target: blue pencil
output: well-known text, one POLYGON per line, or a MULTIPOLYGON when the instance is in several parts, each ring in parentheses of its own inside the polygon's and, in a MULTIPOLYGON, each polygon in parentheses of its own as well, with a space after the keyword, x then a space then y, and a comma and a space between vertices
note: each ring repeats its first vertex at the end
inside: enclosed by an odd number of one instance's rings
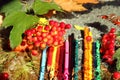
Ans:
POLYGON ((43 50, 42 57, 41 68, 40 67, 41 71, 40 69, 40 75, 39 80, 44 80, 45 68, 46 62, 46 58, 47 52, 46 54, 48 47, 47 47, 43 50))

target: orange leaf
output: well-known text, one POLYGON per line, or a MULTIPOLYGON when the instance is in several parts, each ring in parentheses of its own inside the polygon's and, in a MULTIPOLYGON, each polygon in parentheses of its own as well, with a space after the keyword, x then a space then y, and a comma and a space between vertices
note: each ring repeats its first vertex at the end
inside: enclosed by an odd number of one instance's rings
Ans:
MULTIPOLYGON (((53 0, 56 4, 57 4, 64 10, 69 12, 76 11, 86 11, 87 9, 82 5, 86 3, 90 3, 97 4, 98 2, 98 0, 53 0)), ((44 0, 49 2, 53 1, 51 0, 44 0)))
POLYGON ((72 0, 75 2, 83 4, 86 3, 91 3, 95 4, 98 3, 98 0, 72 0))

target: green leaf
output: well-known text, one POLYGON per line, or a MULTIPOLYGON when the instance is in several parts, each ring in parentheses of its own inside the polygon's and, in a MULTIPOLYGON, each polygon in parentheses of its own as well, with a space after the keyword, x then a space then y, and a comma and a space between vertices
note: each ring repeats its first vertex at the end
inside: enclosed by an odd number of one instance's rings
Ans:
POLYGON ((11 48, 14 48, 20 44, 22 40, 22 35, 24 31, 31 27, 39 21, 39 17, 35 16, 29 15, 23 12, 14 12, 14 13, 9 15, 6 17, 5 18, 3 22, 2 26, 7 26, 5 27, 12 26, 13 26, 12 31, 11 29, 9 40, 10 38, 10 44, 11 48))
POLYGON ((115 59, 117 59, 116 66, 117 70, 120 71, 120 48, 118 49, 117 49, 113 57, 115 59))
POLYGON ((45 2, 43 2, 39 0, 35 0, 34 4, 33 5, 33 9, 35 13, 35 14, 42 15, 48 13, 49 9, 50 10, 62 11, 60 7, 56 4, 52 2, 51 3, 45 2))
POLYGON ((116 63, 116 65, 117 71, 120 71, 120 61, 119 59, 116 63))
POLYGON ((118 31, 117 34, 117 36, 120 36, 120 31, 118 31))
POLYGON ((5 15, 7 15, 13 12, 20 11, 22 11, 22 2, 21 4, 20 0, 11 0, 9 1, 5 4, 0 7, 0 12, 5 13, 5 15))
POLYGON ((120 48, 118 48, 115 53, 113 57, 115 59, 119 59, 120 57, 120 48))

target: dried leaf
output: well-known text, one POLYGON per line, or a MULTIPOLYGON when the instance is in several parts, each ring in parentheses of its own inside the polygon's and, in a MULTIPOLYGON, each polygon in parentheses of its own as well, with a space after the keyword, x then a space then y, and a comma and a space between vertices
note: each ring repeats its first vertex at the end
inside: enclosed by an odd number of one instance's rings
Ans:
POLYGON ((52 17, 55 13, 56 15, 56 11, 55 10, 51 10, 48 12, 49 13, 42 15, 48 18, 52 17))
POLYGON ((83 4, 86 3, 91 3, 95 4, 98 3, 98 0, 72 0, 75 2, 83 4))
POLYGON ((88 10, 81 5, 83 4, 78 4, 75 2, 71 1, 61 2, 62 0, 60 2, 56 2, 57 4, 61 6, 62 9, 69 12, 74 11, 83 11, 88 10), (74 6, 74 7, 73 8, 73 6, 74 6))
MULTIPOLYGON (((86 11, 87 9, 82 5, 86 3, 90 3, 97 4, 98 2, 98 0, 52 0, 57 4, 64 10, 69 12, 74 11, 86 11)), ((51 0, 50 0, 46 0, 44 1, 51 2, 51 0)))

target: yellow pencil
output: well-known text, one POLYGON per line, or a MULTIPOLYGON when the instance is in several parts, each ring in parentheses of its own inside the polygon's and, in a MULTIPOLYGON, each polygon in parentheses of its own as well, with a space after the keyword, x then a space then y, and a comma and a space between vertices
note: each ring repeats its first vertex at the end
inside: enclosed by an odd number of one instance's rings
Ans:
POLYGON ((50 80, 52 80, 54 78, 55 72, 55 66, 56 60, 57 48, 59 47, 55 46, 53 51, 52 60, 51 68, 50 73, 50 80))
POLYGON ((93 77, 92 72, 92 43, 93 39, 92 41, 92 34, 87 26, 86 28, 85 26, 84 31, 84 67, 83 65, 84 71, 84 80, 92 80, 92 75, 93 77), (91 37, 91 39, 89 42, 87 39, 88 36, 91 37))

